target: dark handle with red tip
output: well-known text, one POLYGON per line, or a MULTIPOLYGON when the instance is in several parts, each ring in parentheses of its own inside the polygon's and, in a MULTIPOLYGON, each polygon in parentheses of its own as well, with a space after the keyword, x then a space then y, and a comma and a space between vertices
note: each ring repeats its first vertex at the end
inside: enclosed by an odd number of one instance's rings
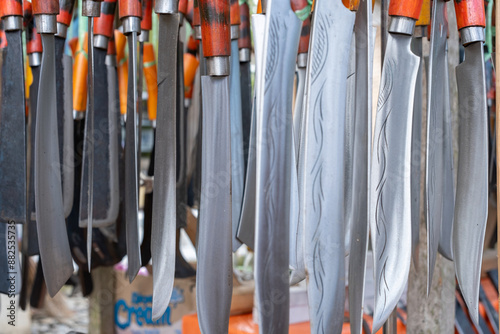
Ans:
POLYGON ((238 43, 239 49, 251 49, 252 45, 251 45, 250 22, 250 13, 248 3, 244 2, 239 6, 240 13, 240 17, 239 38, 238 43))
POLYGON ((57 0, 33 0, 32 2, 32 6, 34 15, 58 15, 59 13, 59 1, 57 0))
POLYGON ((10 16, 23 16, 23 4, 22 0, 1 0, 0 3, 0 15, 1 17, 10 16))
POLYGON ((238 25, 241 23, 240 14, 240 9, 239 0, 230 0, 230 24, 233 25, 238 25))
POLYGON ((148 31, 152 29, 152 15, 153 1, 151 0, 141 0, 143 1, 142 6, 142 13, 141 30, 143 30, 148 31))
POLYGON ((186 16, 188 12, 188 0, 179 0, 178 6, 178 10, 182 15, 186 16))
POLYGON ((193 26, 200 26, 201 24, 200 14, 199 1, 201 0, 194 0, 193 11, 193 26))
POLYGON ((195 39, 193 35, 192 34, 189 38, 187 45, 187 53, 189 53, 195 56, 198 50, 199 44, 199 40, 195 39))
POLYGON ((59 0, 59 3, 60 11, 57 17, 57 22, 65 25, 68 26, 71 24, 73 14, 73 10, 75 2, 75 0, 59 0))
POLYGON ((37 31, 33 20, 29 25, 26 31, 26 50, 27 54, 37 53, 41 53, 43 52, 43 48, 42 44, 41 35, 37 33, 37 31))
POLYGON ((132 16, 141 18, 142 16, 142 5, 140 0, 119 0, 119 18, 121 19, 132 16))
POLYGON ((105 0, 101 5, 101 12, 100 17, 94 17, 94 35, 101 35, 110 38, 114 35, 114 30, 113 28, 114 24, 114 20, 116 5, 116 0, 105 0))
POLYGON ((303 21, 300 39, 299 43, 298 54, 305 53, 307 53, 309 48, 310 33, 311 27, 311 20, 309 16, 307 19, 303 21))
POLYGON ((29 26, 33 20, 34 19, 32 10, 32 6, 31 2, 27 1, 28 0, 23 0, 23 25, 25 28, 29 26))
POLYGON ((194 7, 194 3, 193 0, 188 0, 187 3, 187 8, 185 16, 186 19, 191 26, 193 26, 194 7))
POLYGON ((421 0, 391 0, 389 6, 389 16, 399 16, 411 18, 418 20, 419 18, 423 1, 421 0))
POLYGON ((459 30, 467 27, 478 26, 485 27, 485 13, 484 4, 483 0, 455 0, 455 10, 457 21, 457 25, 459 30))
POLYGON ((230 5, 229 0, 200 0, 200 13, 202 34, 203 50, 204 57, 226 56, 230 56, 231 47, 230 40, 230 5))

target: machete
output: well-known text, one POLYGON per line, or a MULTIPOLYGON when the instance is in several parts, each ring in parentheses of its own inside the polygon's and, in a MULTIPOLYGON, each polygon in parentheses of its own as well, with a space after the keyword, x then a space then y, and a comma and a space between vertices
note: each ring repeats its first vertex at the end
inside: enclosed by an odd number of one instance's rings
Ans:
POLYGON ((56 16, 59 12, 59 5, 57 0, 34 0, 32 4, 36 22, 37 30, 42 36, 43 51, 41 63, 35 138, 35 169, 34 173, 35 197, 35 208, 43 208, 36 211, 36 216, 38 237, 41 261, 49 294, 53 297, 66 282, 73 272, 73 266, 66 229, 62 195, 58 137, 57 102, 54 35, 57 31, 56 16))
POLYGON ((348 2, 348 8, 340 1, 316 0, 312 23, 308 65, 306 77, 306 94, 304 103, 303 126, 299 156, 299 175, 300 211, 299 218, 302 222, 305 232, 305 262, 308 275, 308 294, 312 332, 342 332, 345 288, 344 179, 344 156, 347 80, 352 37, 358 3, 348 2), (339 48, 346 52, 338 52, 339 48))
POLYGON ((263 82, 258 89, 261 96, 257 110, 262 111, 257 117, 258 122, 256 142, 258 146, 256 166, 256 191, 255 262, 255 278, 259 325, 260 330, 264 333, 287 333, 289 324, 289 236, 291 187, 290 182, 293 167, 292 162, 292 96, 296 59, 302 23, 298 16, 304 19, 309 15, 310 5, 305 1, 268 0, 266 4, 263 0, 262 7, 265 11, 266 19, 264 38, 263 65, 259 70, 263 82))
POLYGON ((140 31, 140 26, 142 5, 140 0, 119 0, 119 16, 122 21, 124 34, 127 35, 129 56, 128 73, 126 137, 125 140, 125 197, 127 242, 128 268, 128 273, 129 281, 132 282, 136 276, 141 266, 138 217, 138 179, 137 146, 137 112, 138 108, 137 85, 137 36, 140 31))
POLYGON ((178 6, 175 0, 156 0, 155 11, 159 16, 158 73, 158 102, 156 130, 154 177, 155 181, 153 201, 152 242, 151 246, 153 269, 153 319, 159 319, 168 307, 173 287, 175 264, 176 203, 176 104, 177 54, 179 21, 178 6))
POLYGON ((25 93, 23 52, 22 41, 23 7, 21 0, 4 0, 0 5, 3 26, 8 46, 3 51, 2 76, 6 80, 2 80, 1 90, 0 123, 0 182, 2 186, 0 193, 0 219, 3 223, 14 221, 20 224, 24 224, 26 220, 27 197, 26 192, 26 164, 25 115, 25 93))
POLYGON ((484 239, 488 209, 488 151, 487 124, 488 120, 486 99, 485 72, 483 50, 485 19, 484 4, 482 0, 464 0, 455 2, 455 7, 458 27, 465 50, 465 61, 456 68, 456 76, 458 88, 459 122, 459 151, 457 176, 456 203, 454 215, 453 242, 453 251, 456 275, 459 286, 473 322, 478 326, 478 306, 481 269, 484 239))
POLYGON ((202 333, 228 333, 233 280, 232 261, 232 224, 231 183, 231 138, 229 81, 231 47, 230 34, 230 7, 229 0, 199 0, 199 6, 203 47, 203 54, 206 58, 206 75, 201 76, 203 114, 202 135, 202 171, 199 225, 197 233, 197 256, 198 260, 196 277, 197 285, 196 297, 199 325, 202 333))
POLYGON ((232 232, 233 244, 232 249, 234 253, 242 244, 237 238, 237 231, 242 205, 244 186, 244 163, 243 144, 242 103, 241 96, 240 69, 238 41, 239 34, 240 16, 238 0, 230 0, 230 16, 231 58, 230 56, 231 65, 229 77, 230 85, 230 102, 231 142, 231 185, 232 207, 232 232))
POLYGON ((351 333, 361 334, 363 326, 363 311, 365 287, 366 263, 369 227, 368 222, 368 211, 369 205, 368 196, 369 176, 370 172, 369 163, 371 155, 372 129, 372 84, 373 60, 375 37, 375 29, 372 25, 372 0, 361 0, 357 14, 354 27, 356 48, 355 65, 356 70, 355 77, 355 93, 356 91, 354 118, 354 141, 353 164, 356 168, 353 173, 353 200, 356 204, 356 208, 352 214, 352 218, 348 274, 349 292, 349 308, 351 333))
POLYGON ((247 0, 240 1, 240 20, 238 45, 239 49, 240 73, 241 100, 242 112, 242 127, 244 160, 245 174, 246 176, 246 166, 248 165, 249 147, 252 118, 252 87, 250 71, 250 66, 251 50, 252 46, 251 42, 250 21, 250 11, 247 0))
POLYGON ((410 51, 411 37, 415 28, 416 21, 419 17, 423 0, 391 0, 388 14, 392 16, 384 59, 374 132, 374 139, 371 166, 369 193, 370 208, 369 213, 370 228, 374 247, 375 287, 375 302, 373 332, 377 332, 394 310, 407 282, 411 259, 411 167, 411 144, 413 101, 419 63, 419 58, 410 51))

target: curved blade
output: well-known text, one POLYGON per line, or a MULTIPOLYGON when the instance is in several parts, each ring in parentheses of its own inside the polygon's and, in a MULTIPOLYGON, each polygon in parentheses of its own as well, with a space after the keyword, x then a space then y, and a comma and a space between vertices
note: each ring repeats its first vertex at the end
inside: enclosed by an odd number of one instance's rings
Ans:
POLYGON ((375 270, 375 303, 373 333, 377 331, 390 316, 402 294, 407 281, 411 259, 411 203, 410 180, 412 117, 413 104, 419 60, 410 50, 411 36, 389 33, 382 74, 375 127, 370 180, 370 213, 371 235, 374 240, 375 270))
POLYGON ((478 325, 478 310, 479 290, 484 239, 487 218, 488 188, 488 162, 487 113, 485 78, 485 72, 483 58, 483 43, 475 42, 465 47, 465 61, 456 68, 456 75, 458 87, 460 124, 459 125, 459 152, 457 178, 456 203, 454 215, 453 242, 453 252, 457 279, 470 315, 475 324, 478 325))
POLYGON ((27 206, 26 189, 26 173, 25 110, 23 49, 21 36, 22 30, 5 32, 8 45, 3 51, 1 90, 0 129, 0 219, 4 223, 11 220, 23 225, 26 221, 27 206))
POLYGON ((200 207, 200 217, 198 231, 198 246, 197 253, 198 261, 196 279, 197 284, 196 293, 198 316, 200 328, 203 333, 227 333, 232 293, 232 283, 233 277, 232 270, 231 189, 231 153, 229 77, 215 77, 201 76, 203 106, 202 175, 202 188, 200 207))
POLYGON ((372 108, 372 83, 373 61, 376 28, 372 27, 372 0, 362 0, 356 16, 355 26, 356 50, 356 72, 355 76, 356 86, 354 133, 354 141, 353 164, 355 168, 353 175, 354 197, 353 201, 357 204, 352 217, 351 235, 349 261, 349 308, 351 333, 361 334, 363 326, 363 314, 364 288, 366 269, 366 260, 368 245, 368 209, 369 205, 368 196, 369 176, 370 172, 369 163, 371 154, 372 108))
POLYGON ((292 101, 293 83, 299 39, 302 24, 292 10, 288 1, 274 0, 267 0, 263 66, 259 70, 263 83, 258 89, 263 101, 258 101, 257 132, 256 193, 258 194, 256 202, 255 269, 255 278, 260 330, 264 333, 287 333, 289 325, 289 257, 290 192, 290 178, 293 166, 291 145, 292 139, 292 101), (261 116, 258 110, 262 110, 261 116))
POLYGON ((303 122, 304 132, 301 138, 301 147, 299 155, 299 176, 300 210, 299 218, 303 221, 305 232, 305 250, 306 268, 309 276, 308 293, 312 333, 332 332, 342 332, 345 286, 344 187, 344 149, 347 79, 350 52, 338 52, 338 50, 351 50, 351 43, 355 18, 355 14, 344 7, 340 1, 316 0, 312 23, 306 85, 305 109, 303 122))
POLYGON ((155 161, 154 170, 155 184, 154 189, 151 246, 153 269, 153 320, 161 317, 167 308, 170 301, 173 285, 175 269, 176 202, 176 81, 179 14, 172 15, 159 15, 159 28, 160 34, 158 49, 159 58, 158 69, 158 105, 155 150, 155 161))
POLYGON ((54 47, 54 35, 42 34, 43 53, 40 74, 40 82, 38 98, 35 143, 35 200, 36 214, 38 237, 41 261, 48 292, 53 297, 67 281, 73 272, 73 264, 67 234, 64 213, 62 194, 58 139, 55 66, 54 47))
POLYGON ((242 110, 239 54, 238 39, 231 40, 231 69, 229 78, 230 80, 230 109, 231 113, 230 117, 231 125, 231 165, 232 173, 231 177, 232 209, 233 253, 241 246, 241 242, 237 238, 237 232, 242 205, 244 186, 244 170, 243 139, 242 110))

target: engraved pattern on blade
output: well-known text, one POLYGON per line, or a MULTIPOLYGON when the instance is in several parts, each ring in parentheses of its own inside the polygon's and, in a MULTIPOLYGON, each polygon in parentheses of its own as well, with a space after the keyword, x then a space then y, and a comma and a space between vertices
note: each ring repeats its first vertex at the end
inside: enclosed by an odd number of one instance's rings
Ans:
POLYGON ((411 36, 389 34, 381 81, 374 135, 370 184, 370 221, 375 248, 375 292, 374 331, 378 330, 389 316, 397 304, 406 284, 411 260, 411 198, 410 187, 412 110, 419 59, 410 50, 411 36))

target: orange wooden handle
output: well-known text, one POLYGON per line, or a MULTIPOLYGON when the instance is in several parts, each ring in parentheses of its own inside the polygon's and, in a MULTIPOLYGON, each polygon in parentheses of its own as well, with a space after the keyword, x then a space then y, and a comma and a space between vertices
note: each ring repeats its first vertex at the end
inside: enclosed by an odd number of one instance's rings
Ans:
POLYGON ((7 41, 5 32, 2 27, 1 29, 0 27, 0 49, 3 49, 7 47, 7 41))
POLYGON ((245 2, 240 5, 240 20, 239 37, 238 44, 240 49, 246 48, 251 50, 252 44, 251 46, 250 19, 250 13, 248 3, 245 2))
POLYGON ((114 38, 111 38, 108 42, 107 55, 112 55, 116 56, 116 47, 115 43, 114 38))
POLYGON ((118 64, 117 71, 119 83, 119 89, 120 111, 121 115, 125 115, 127 110, 127 100, 128 78, 128 62, 125 56, 125 52, 126 38, 124 34, 117 30, 115 30, 115 40, 117 59, 118 64))
POLYGON ((203 48, 204 57, 225 56, 230 56, 231 49, 230 38, 230 5, 229 0, 200 0, 200 12, 203 48))
POLYGON ((194 0, 193 3, 193 26, 199 26, 201 25, 200 12, 199 4, 199 0, 194 0))
POLYGON ((59 1, 57 0, 33 0, 32 2, 33 12, 35 15, 46 14, 51 15, 55 15, 59 14, 59 1))
POLYGON ((195 39, 193 35, 190 35, 187 45, 187 52, 193 54, 191 55, 196 55, 198 51, 199 44, 199 40, 195 39))
POLYGON ((27 1, 28 0, 23 0, 23 24, 24 28, 27 28, 31 23, 34 19, 32 10, 32 6, 31 2, 27 1))
POLYGON ((11 16, 23 16, 23 4, 22 0, 2 0, 0 3, 0 17, 11 16))
POLYGON ((79 45, 78 37, 75 37, 68 41, 68 46, 69 46, 72 53, 73 58, 77 57, 76 56, 76 52, 78 51, 79 45))
POLYGON ((343 3, 345 7, 352 11, 357 11, 359 7, 360 1, 361 0, 342 0, 343 3))
POLYGON ((233 25, 239 25, 241 21, 240 20, 240 9, 239 0, 230 0, 230 24, 233 25))
POLYGON ((147 103, 148 107, 148 116, 151 121, 156 120, 157 106, 158 95, 157 82, 157 68, 154 49, 153 44, 149 43, 144 43, 143 60, 143 69, 144 75, 146 82, 148 94, 148 99, 147 103))
POLYGON ((88 61, 87 54, 88 50, 87 46, 88 42, 88 36, 86 32, 83 39, 83 45, 79 45, 78 50, 76 53, 74 65, 73 70, 73 109, 79 112, 85 112, 87 104, 87 77, 88 61))
POLYGON ((100 17, 94 18, 94 34, 99 35, 105 36, 111 38, 113 34, 114 30, 113 29, 116 5, 116 0, 104 0, 101 6, 101 13, 100 17))
POLYGON ((258 0, 257 9, 256 13, 258 14, 262 14, 262 4, 261 0, 258 0))
POLYGON ((299 43, 298 54, 305 53, 307 53, 309 48, 310 33, 311 25, 311 20, 309 16, 307 19, 303 21, 300 39, 299 43))
POLYGON ((142 7, 141 0, 119 0, 119 18, 122 19, 126 17, 132 16, 141 18, 142 16, 142 7))
POLYGON ((43 48, 41 39, 41 35, 37 33, 37 31, 33 21, 31 21, 26 31, 26 50, 27 54, 37 53, 41 53, 43 52, 43 48))
POLYGON ((179 13, 183 14, 185 17, 188 11, 188 0, 179 0, 178 7, 179 13))
POLYGON ((418 20, 420 13, 422 5, 422 0, 391 0, 389 6, 389 15, 394 16, 399 16, 411 18, 418 20))
POLYGON ((185 16, 186 19, 191 26, 193 26, 194 5, 194 1, 192 0, 188 0, 187 4, 187 8, 185 16))
POLYGON ((478 26, 485 27, 485 13, 484 4, 483 0, 455 0, 455 10, 457 21, 457 25, 459 30, 467 27, 478 26))
POLYGON ((431 0, 423 0, 423 2, 419 18, 416 23, 416 26, 426 26, 430 25, 431 21, 431 0))
POLYGON ((153 1, 151 0, 142 0, 143 2, 142 13, 141 30, 148 30, 148 31, 152 29, 152 13, 153 1))
POLYGON ((71 24, 74 5, 75 4, 75 0, 59 0, 59 3, 60 11, 57 17, 57 22, 61 23, 67 26, 71 24))
POLYGON ((198 59, 193 55, 189 53, 185 53, 183 57, 184 65, 184 82, 185 92, 189 90, 189 88, 193 86, 194 81, 199 63, 198 59))

